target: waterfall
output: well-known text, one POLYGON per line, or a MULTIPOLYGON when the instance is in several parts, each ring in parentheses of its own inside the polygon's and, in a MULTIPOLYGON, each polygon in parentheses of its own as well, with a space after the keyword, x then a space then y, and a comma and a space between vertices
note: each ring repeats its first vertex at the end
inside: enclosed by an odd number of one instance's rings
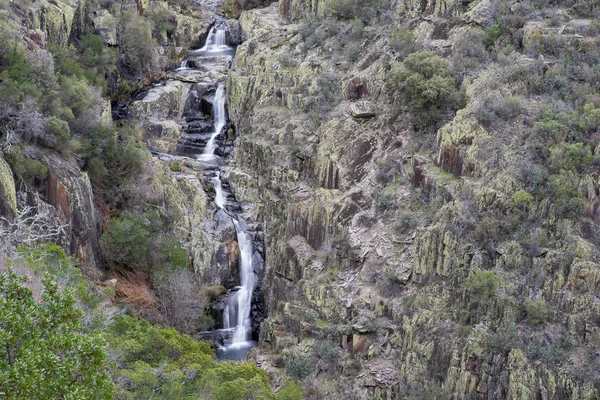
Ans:
POLYGON ((225 106, 225 95, 224 84, 220 84, 216 92, 213 102, 214 124, 215 128, 215 132, 211 136, 204 149, 203 154, 204 158, 208 158, 213 155, 216 148, 215 142, 216 138, 221 132, 226 123, 225 106))
POLYGON ((201 52, 206 51, 213 45, 215 40, 215 36, 217 31, 216 27, 212 27, 210 31, 205 42, 205 44, 201 49, 197 50, 197 51, 201 52))
POLYGON ((252 257, 253 252, 252 237, 248 231, 243 220, 233 218, 234 225, 236 230, 240 252, 240 285, 237 291, 232 293, 228 303, 224 312, 224 319, 223 323, 225 328, 231 327, 231 322, 235 323, 232 342, 227 348, 238 349, 248 346, 248 340, 252 330, 250 317, 252 297, 256 278, 254 272, 252 257))
POLYGON ((220 49, 220 48, 227 47, 226 40, 226 30, 224 29, 221 29, 217 30, 215 42, 215 46, 220 49))
POLYGON ((223 209, 225 206, 225 198, 223 193, 222 184, 220 177, 220 173, 218 172, 217 171, 217 176, 212 179, 213 181, 215 192, 215 203, 219 208, 223 209))
POLYGON ((213 53, 223 51, 231 48, 227 44, 227 30, 226 26, 221 25, 218 28, 216 24, 210 31, 204 46, 195 52, 200 52, 213 53))

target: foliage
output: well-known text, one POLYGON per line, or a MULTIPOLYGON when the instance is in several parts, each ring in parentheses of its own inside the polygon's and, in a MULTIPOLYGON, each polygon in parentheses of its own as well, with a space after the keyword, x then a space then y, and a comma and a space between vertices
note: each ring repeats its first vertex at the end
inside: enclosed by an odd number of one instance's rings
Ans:
POLYGON ((304 391, 298 382, 290 380, 286 380, 283 384, 281 388, 275 395, 275 400, 301 400, 303 397, 304 391))
POLYGON ((590 166, 593 160, 592 152, 589 147, 581 143, 562 143, 550 148, 550 158, 549 156, 550 171, 556 173, 562 170, 582 172, 590 166))
POLYGON ((104 234, 101 239, 105 253, 109 263, 115 266, 135 265, 149 268, 157 275, 163 273, 167 270, 177 270, 187 266, 187 251, 183 248, 178 240, 162 235, 160 231, 160 225, 155 224, 156 215, 152 213, 141 214, 125 212, 121 217, 112 219, 107 222, 104 234))
POLYGON ((314 372, 316 366, 316 362, 314 358, 310 356, 298 354, 290 354, 286 359, 286 363, 285 365, 287 373, 294 378, 302 380, 310 375, 314 372))
POLYGON ((575 218, 583 212, 585 205, 583 199, 583 195, 579 189, 579 177, 572 171, 561 170, 558 174, 550 175, 548 185, 550 193, 555 202, 558 214, 559 215, 565 218, 575 218))
POLYGON ((375 204, 378 209, 383 210, 387 209, 395 205, 396 201, 396 197, 394 193, 386 189, 378 191, 374 194, 374 200, 375 204))
POLYGON ((526 300, 523 305, 524 312, 529 322, 534 325, 538 325, 544 321, 548 313, 548 310, 545 302, 542 298, 537 300, 526 300))
POLYGON ((121 56, 120 61, 124 71, 132 78, 138 78, 147 74, 155 73, 158 69, 158 65, 154 47, 154 40, 152 36, 152 26, 151 22, 142 17, 134 10, 126 10, 120 18, 118 25, 120 28, 118 33, 121 50, 121 56))
POLYGON ((516 192, 515 192, 512 198, 513 203, 518 207, 529 204, 533 201, 533 197, 526 191, 524 190, 520 190, 516 192))
POLYGON ((407 56, 403 63, 396 65, 390 74, 388 81, 388 86, 392 91, 399 90, 403 93, 406 102, 418 125, 423 126, 434 124, 439 117, 441 108, 447 104, 454 89, 454 81, 450 76, 448 62, 431 52, 421 51, 407 56))
POLYGON ((400 212, 397 217, 397 221, 394 226, 396 233, 401 234, 405 234, 410 232, 417 228, 419 222, 416 216, 411 212, 406 210, 400 212))
POLYGON ((114 265, 135 265, 146 267, 148 264, 154 236, 154 226, 151 222, 151 216, 131 213, 126 213, 120 218, 114 218, 108 221, 106 225, 105 232, 101 239, 106 256, 109 262, 114 265))
POLYGON ((41 275, 46 274, 50 275, 62 285, 74 288, 74 293, 85 305, 93 308, 100 304, 103 300, 103 296, 95 292, 89 278, 85 277, 79 268, 77 267, 73 258, 69 257, 59 245, 51 243, 45 243, 32 247, 21 247, 17 248, 17 253, 26 263, 28 267, 36 273, 41 275))
POLYGON ((81 310, 76 307, 76 302, 71 289, 60 290, 50 278, 44 278, 44 290, 41 303, 35 300, 31 290, 22 284, 28 279, 9 270, 0 276, 0 345, 3 350, 0 354, 0 392, 6 393, 9 398, 47 399, 52 398, 69 398, 108 399, 112 398, 113 385, 106 371, 107 356, 104 350, 104 342, 97 336, 81 333, 82 325, 79 319, 82 315, 81 310))
POLYGON ((464 284, 464 289, 479 299, 482 300, 486 299, 494 295, 501 284, 501 279, 492 271, 485 271, 477 271, 468 277, 464 284))
POLYGON ((402 59, 415 50, 416 46, 414 35, 408 27, 400 27, 392 30, 389 41, 390 46, 398 53, 401 59, 402 59))

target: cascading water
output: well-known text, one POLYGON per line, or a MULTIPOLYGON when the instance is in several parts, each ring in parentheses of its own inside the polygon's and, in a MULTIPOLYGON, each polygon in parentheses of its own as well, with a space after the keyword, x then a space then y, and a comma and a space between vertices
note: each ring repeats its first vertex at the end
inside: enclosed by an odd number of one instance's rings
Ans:
POLYGON ((225 92, 224 85, 220 84, 217 90, 213 101, 214 125, 215 131, 207 142, 200 160, 210 160, 213 156, 217 146, 215 143, 217 137, 221 132, 226 124, 225 105, 225 92))
POLYGON ((218 29, 216 33, 215 44, 215 46, 219 49, 220 49, 227 46, 226 43, 226 30, 224 29, 218 29))
POLYGON ((230 48, 227 44, 227 28, 221 23, 217 23, 210 31, 205 44, 202 48, 195 51, 200 52, 210 53, 219 52, 230 48))
MULTIPOLYGON (((254 272, 255 266, 259 271, 262 266, 262 259, 259 253, 254 254, 253 236, 244 220, 239 213, 240 208, 234 201, 228 202, 228 197, 232 195, 224 185, 221 176, 221 166, 227 161, 214 154, 218 144, 216 138, 222 133, 227 121, 225 105, 226 101, 225 84, 219 83, 212 102, 214 132, 210 134, 201 155, 199 150, 185 153, 207 164, 206 172, 215 174, 210 179, 215 191, 214 201, 218 209, 218 213, 224 213, 224 220, 230 218, 234 226, 240 253, 239 258, 239 286, 231 290, 223 310, 223 327, 214 338, 224 345, 217 351, 220 359, 241 360, 249 349, 254 346, 256 342, 251 341, 252 331, 252 302, 258 279, 254 272)), ((203 64, 203 60, 207 60, 207 65, 214 65, 216 60, 230 58, 235 55, 235 48, 227 45, 227 30, 225 21, 220 20, 211 28, 205 44, 201 49, 193 51, 189 59, 184 60, 176 71, 180 71, 184 74, 194 74, 203 64)), ((163 153, 154 153, 172 159, 171 155, 163 153)))
POLYGON ((218 207, 222 209, 225 208, 225 197, 223 193, 222 184, 220 177, 220 172, 217 172, 217 176, 212 179, 215 191, 215 203, 218 207))
POLYGON ((231 347, 236 348, 244 347, 248 346, 248 338, 251 331, 251 323, 250 318, 252 294, 254 289, 255 279, 252 258, 253 251, 252 238, 241 218, 238 220, 234 219, 234 223, 236 230, 240 252, 240 281, 241 285, 239 289, 229 302, 228 306, 230 309, 233 302, 237 313, 236 324, 231 347))

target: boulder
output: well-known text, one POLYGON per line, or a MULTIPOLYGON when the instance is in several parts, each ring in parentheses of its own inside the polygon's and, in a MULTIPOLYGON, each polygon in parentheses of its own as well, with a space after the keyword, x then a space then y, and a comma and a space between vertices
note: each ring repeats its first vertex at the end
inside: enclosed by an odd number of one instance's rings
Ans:
POLYGON ((233 46, 237 46, 243 42, 243 35, 241 26, 238 20, 231 19, 227 21, 227 26, 229 30, 229 45, 233 46))
POLYGON ((368 101, 360 101, 353 103, 349 106, 349 110, 352 116, 352 117, 362 119, 368 119, 372 118, 376 116, 376 106, 372 103, 368 101))

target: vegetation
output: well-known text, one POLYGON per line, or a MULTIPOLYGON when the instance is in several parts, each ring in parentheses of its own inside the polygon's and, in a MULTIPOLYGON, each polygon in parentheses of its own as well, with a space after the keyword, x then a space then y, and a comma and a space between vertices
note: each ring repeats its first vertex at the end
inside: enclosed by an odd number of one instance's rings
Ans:
POLYGON ((415 123, 422 128, 435 123, 439 117, 442 109, 448 104, 452 93, 456 87, 450 75, 450 71, 448 62, 431 52, 423 51, 416 53, 409 54, 402 63, 396 65, 390 74, 388 85, 392 91, 401 91, 406 103, 415 119, 415 123))
POLYGON ((41 302, 35 299, 32 291, 26 287, 27 277, 19 275, 10 269, 0 275, 0 343, 3 350, 0 354, 0 395, 20 399, 69 398, 112 399, 113 384, 106 369, 107 359, 103 341, 99 336, 81 332, 83 327, 80 319, 83 313, 76 306, 73 290, 68 288, 63 290, 49 277, 43 279, 44 290, 41 295, 41 302))

